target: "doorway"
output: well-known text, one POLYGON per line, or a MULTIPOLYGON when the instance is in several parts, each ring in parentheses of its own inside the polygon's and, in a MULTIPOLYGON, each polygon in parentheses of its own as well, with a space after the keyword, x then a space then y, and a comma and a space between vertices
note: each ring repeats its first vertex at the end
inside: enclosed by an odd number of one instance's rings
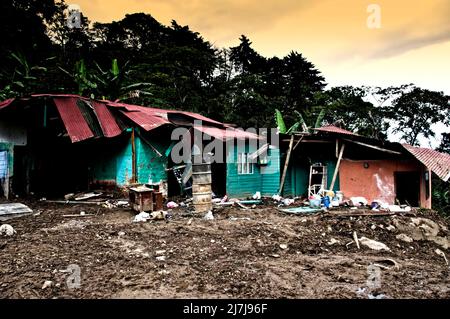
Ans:
POLYGON ((394 176, 395 180, 396 199, 403 205, 404 204, 414 207, 419 207, 420 197, 420 172, 395 172, 394 176))

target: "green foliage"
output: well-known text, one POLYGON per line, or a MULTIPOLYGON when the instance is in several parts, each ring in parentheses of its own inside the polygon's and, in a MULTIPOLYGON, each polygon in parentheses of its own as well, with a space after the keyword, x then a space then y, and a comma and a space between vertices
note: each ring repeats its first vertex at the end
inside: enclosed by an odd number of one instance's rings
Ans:
POLYGON ((287 130, 286 131, 286 126, 284 122, 283 117, 281 113, 278 109, 275 109, 275 117, 277 125, 277 127, 280 133, 285 134, 287 130))

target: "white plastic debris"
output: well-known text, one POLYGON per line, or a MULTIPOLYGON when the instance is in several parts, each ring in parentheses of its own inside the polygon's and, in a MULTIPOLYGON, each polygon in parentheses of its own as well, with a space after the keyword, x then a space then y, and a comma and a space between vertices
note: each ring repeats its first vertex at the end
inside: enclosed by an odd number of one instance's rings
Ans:
POLYGON ((120 206, 124 207, 129 206, 129 202, 127 201, 118 201, 116 205, 119 206, 120 206))
POLYGON ((260 193, 259 191, 255 193, 252 198, 255 200, 260 200, 261 198, 261 191, 260 193))
POLYGON ((282 200, 282 197, 280 195, 276 194, 272 196, 272 199, 278 202, 282 200))
POLYGON ((381 250, 390 251, 390 250, 385 244, 365 237, 361 237, 360 239, 359 237, 359 243, 371 249, 380 251, 381 250))
POLYGON ((150 218, 150 214, 149 214, 145 212, 142 212, 135 216, 135 217, 133 221, 134 222, 145 222, 150 218))
POLYGON ((176 208, 179 206, 178 204, 172 201, 171 201, 167 203, 167 208, 171 209, 176 208))
POLYGON ((214 217, 212 211, 208 211, 203 218, 205 220, 214 220, 214 217))
POLYGON ((402 207, 398 205, 389 205, 388 208, 389 211, 392 212, 409 212, 411 211, 411 207, 407 206, 406 207, 402 207))
POLYGON ((359 207, 360 206, 366 206, 368 203, 367 199, 363 197, 351 197, 350 200, 353 206, 359 207))
POLYGON ((12 226, 8 224, 4 224, 0 226, 0 235, 12 236, 17 233, 16 232, 12 226))
POLYGON ((294 199, 286 198, 287 199, 283 199, 282 202, 285 206, 289 206, 295 202, 295 200, 294 199))

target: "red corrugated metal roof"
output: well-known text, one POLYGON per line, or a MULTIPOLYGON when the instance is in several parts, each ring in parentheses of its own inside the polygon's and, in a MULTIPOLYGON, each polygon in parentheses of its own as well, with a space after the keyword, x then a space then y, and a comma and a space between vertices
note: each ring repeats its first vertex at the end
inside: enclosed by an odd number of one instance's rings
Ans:
POLYGON ((450 155, 445 153, 441 153, 432 149, 417 147, 412 146, 408 144, 402 144, 403 147, 409 152, 418 160, 439 177, 444 181, 448 181, 450 178, 450 155))
POLYGON ((53 99, 58 111, 60 115, 71 140, 73 143, 88 139, 94 137, 94 134, 90 128, 77 105, 78 97, 74 97, 66 98, 59 97, 53 99))
POLYGON ((358 135, 352 132, 338 127, 333 125, 328 125, 319 128, 315 128, 316 131, 326 132, 343 134, 348 135, 358 135))
POLYGON ((94 101, 92 103, 103 133, 105 137, 114 137, 120 135, 122 132, 121 128, 118 125, 114 116, 108 108, 105 103, 94 101))
POLYGON ((11 99, 8 99, 4 101, 0 102, 0 109, 2 109, 7 107, 16 99, 12 98, 9 98, 11 99))
POLYGON ((223 129, 215 127, 199 126, 194 126, 195 129, 212 137, 225 141, 231 139, 259 139, 260 137, 256 134, 232 128, 223 129))

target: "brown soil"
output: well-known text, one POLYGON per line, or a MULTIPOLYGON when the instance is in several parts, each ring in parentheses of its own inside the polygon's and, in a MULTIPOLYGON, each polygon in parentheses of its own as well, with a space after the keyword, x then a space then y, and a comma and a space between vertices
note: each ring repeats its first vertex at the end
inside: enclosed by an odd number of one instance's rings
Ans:
MULTIPOLYGON (((31 215, 7 221, 18 233, 12 237, 0 237, 0 298, 368 298, 369 295, 390 298, 450 298, 449 268, 443 257, 434 252, 438 248, 448 255, 448 250, 432 241, 422 240, 408 243, 395 238, 400 232, 396 229, 385 229, 396 219, 408 224, 412 216, 352 217, 333 216, 325 213, 314 215, 288 215, 267 207, 248 210, 227 208, 215 213, 216 220, 206 221, 199 217, 189 217, 181 210, 173 212, 172 220, 132 223, 133 213, 126 209, 108 209, 90 205, 67 206, 42 202, 28 203, 38 215, 31 215), (353 241, 353 230, 356 234, 385 243, 392 251, 376 251, 362 245, 359 250, 353 241), (81 286, 77 289, 69 289, 66 283, 68 273, 64 271, 73 263, 81 268, 81 286), (374 288, 368 284, 369 266, 375 263, 387 266, 381 268, 380 286, 374 288), (82 210, 94 217, 63 217, 64 214, 78 214, 82 210), (399 264, 398 268, 379 260, 392 259, 399 264), (52 281, 51 286, 43 289, 44 281, 52 281), (231 216, 250 219, 229 220, 231 216), (156 260, 158 255, 164 256, 166 260, 156 260)), ((435 221, 441 226, 441 236, 448 236, 447 222, 433 213, 423 213, 418 215, 435 221)))

